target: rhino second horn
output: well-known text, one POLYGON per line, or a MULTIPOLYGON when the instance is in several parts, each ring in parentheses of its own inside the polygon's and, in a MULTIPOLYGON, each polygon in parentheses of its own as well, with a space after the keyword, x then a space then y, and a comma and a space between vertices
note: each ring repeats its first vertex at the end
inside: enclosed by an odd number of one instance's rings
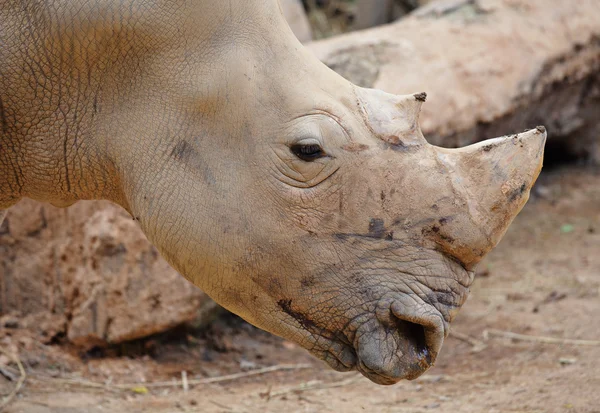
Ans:
POLYGON ((392 145, 399 147, 423 146, 426 142, 419 125, 419 117, 422 105, 427 97, 426 93, 422 93, 407 95, 392 95, 376 89, 369 89, 357 88, 357 94, 365 123, 370 130, 375 136, 392 145))

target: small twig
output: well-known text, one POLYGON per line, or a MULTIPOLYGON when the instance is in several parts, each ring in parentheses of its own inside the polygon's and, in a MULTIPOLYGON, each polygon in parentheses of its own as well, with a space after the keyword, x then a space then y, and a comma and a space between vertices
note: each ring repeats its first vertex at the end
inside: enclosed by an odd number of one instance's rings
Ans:
POLYGON ((229 411, 232 411, 233 409, 225 405, 213 400, 209 400, 209 402, 223 409, 225 409, 229 411))
POLYGON ((490 337, 497 337, 508 338, 519 341, 534 342, 548 344, 579 345, 580 346, 600 346, 600 341, 592 340, 563 339, 560 338, 537 336, 524 335, 511 332, 492 329, 488 329, 483 332, 484 339, 486 340, 490 337))
POLYGON ((315 380, 307 382, 302 383, 299 385, 287 388, 273 392, 265 393, 261 393, 267 395, 268 399, 292 393, 306 392, 307 391, 324 389, 341 387, 353 384, 359 381, 363 377, 360 375, 357 375, 341 381, 330 383, 324 383, 319 380, 315 380))
MULTIPOLYGON (((76 386, 96 388, 108 390, 130 390, 139 386, 143 386, 147 388, 174 387, 184 387, 183 381, 176 380, 165 382, 135 383, 111 384, 107 384, 84 380, 74 379, 65 379, 49 377, 45 380, 53 382, 76 386)), ((280 365, 276 365, 260 369, 220 376, 201 379, 187 379, 187 383, 188 387, 192 385, 208 384, 239 379, 279 371, 295 370, 312 368, 312 365, 306 364, 299 364, 293 365, 284 364, 280 365)))
POLYGON ((181 372, 182 382, 182 387, 184 392, 187 392, 189 389, 189 385, 187 376, 187 372, 185 370, 181 372))
POLYGON ((8 369, 0 366, 0 375, 1 375, 10 381, 16 381, 18 377, 18 376, 8 369))
MULTIPOLYGON (((122 389, 115 388, 109 384, 100 383, 79 379, 60 378, 52 377, 37 374, 34 376, 30 376, 30 379, 40 383, 44 383, 60 384, 70 386, 81 387, 85 387, 109 391, 116 391, 122 389)), ((140 385, 139 383, 132 387, 132 388, 140 385)))
MULTIPOLYGON (((306 369, 314 367, 309 364, 297 364, 293 365, 285 364, 280 365, 276 365, 260 369, 253 370, 245 372, 236 373, 228 375, 199 379, 188 380, 188 384, 191 385, 208 384, 239 379, 242 378, 265 374, 277 371, 284 371, 306 369)), ((148 387, 164 387, 173 386, 173 382, 164 382, 162 383, 151 383, 145 385, 148 387)), ((120 385, 124 387, 129 385, 120 385)))
POLYGON ((4 354, 11 359, 17 364, 20 374, 20 376, 15 386, 11 392, 4 400, 0 405, 0 412, 4 411, 4 408, 8 406, 16 395, 17 395, 25 381, 27 376, 21 361, 18 355, 13 356, 4 351, 5 350, 0 349, 0 353, 4 354))
POLYGON ((480 352, 488 346, 484 342, 476 339, 466 334, 461 333, 453 330, 451 330, 450 336, 467 343, 472 346, 471 352, 476 353, 480 352))
POLYGON ((452 380, 451 376, 440 374, 438 375, 427 374, 420 376, 417 380, 418 382, 437 383, 441 381, 450 381, 452 380))

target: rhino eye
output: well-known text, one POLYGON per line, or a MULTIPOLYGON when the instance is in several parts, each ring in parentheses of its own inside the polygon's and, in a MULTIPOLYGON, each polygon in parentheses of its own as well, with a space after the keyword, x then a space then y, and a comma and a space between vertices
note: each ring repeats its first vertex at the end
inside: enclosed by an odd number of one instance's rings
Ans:
POLYGON ((309 143, 299 143, 295 144, 290 147, 292 153, 303 161, 310 162, 325 156, 325 153, 319 144, 311 142, 309 143))

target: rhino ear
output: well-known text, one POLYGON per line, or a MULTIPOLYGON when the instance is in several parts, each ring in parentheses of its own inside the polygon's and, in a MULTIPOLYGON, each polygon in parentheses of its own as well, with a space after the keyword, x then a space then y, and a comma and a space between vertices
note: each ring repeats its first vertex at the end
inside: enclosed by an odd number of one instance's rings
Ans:
POLYGON ((377 137, 392 145, 399 147, 419 146, 427 143, 421 131, 419 124, 419 116, 422 104, 426 99, 427 94, 423 93, 411 95, 393 95, 374 89, 357 88, 356 92, 360 106, 363 112, 364 119, 367 126, 373 133, 377 137))

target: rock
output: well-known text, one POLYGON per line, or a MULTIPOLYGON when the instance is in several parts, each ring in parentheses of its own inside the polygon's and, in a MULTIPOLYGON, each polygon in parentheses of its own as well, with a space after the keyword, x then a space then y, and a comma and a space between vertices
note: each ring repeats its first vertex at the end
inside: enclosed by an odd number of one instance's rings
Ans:
POLYGON ((476 0, 447 0, 433 3, 392 24, 343 35, 309 44, 309 48, 327 65, 360 86, 377 88, 396 94, 427 92, 429 97, 421 115, 422 129, 430 142, 437 145, 455 147, 543 124, 549 130, 548 155, 554 149, 559 161, 575 157, 588 159, 600 163, 600 119, 597 115, 600 102, 600 28, 598 22, 599 0, 586 1, 573 8, 570 3, 557 0, 476 0))
POLYGON ((304 43, 312 40, 312 33, 310 25, 301 1, 299 0, 280 0, 284 15, 293 32, 300 41, 304 43))
POLYGON ((198 316, 211 317, 208 309, 217 307, 212 300, 171 268, 148 242, 134 220, 121 208, 106 202, 81 202, 67 209, 61 209, 25 200, 9 210, 0 238, 0 314, 20 314, 22 318, 20 325, 34 329, 44 341, 52 341, 53 337, 65 336, 72 342, 84 348, 129 340, 160 332, 186 322, 202 323, 198 316))

